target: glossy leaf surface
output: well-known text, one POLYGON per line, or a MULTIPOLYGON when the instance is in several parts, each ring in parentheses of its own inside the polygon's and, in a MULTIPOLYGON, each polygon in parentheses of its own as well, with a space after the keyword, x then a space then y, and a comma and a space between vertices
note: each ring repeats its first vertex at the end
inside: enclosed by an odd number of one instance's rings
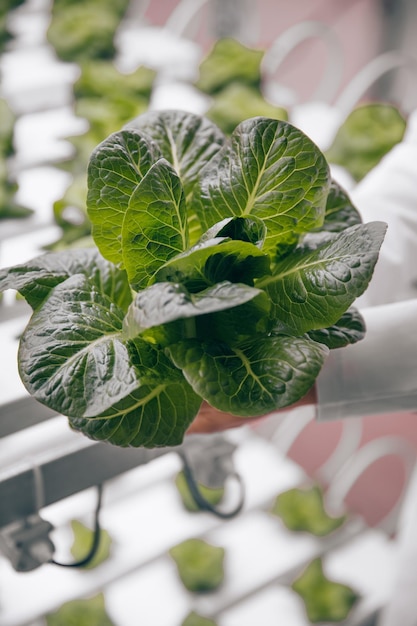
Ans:
POLYGON ((277 408, 287 406, 307 393, 319 372, 327 354, 327 347, 301 337, 275 336, 267 336, 249 341, 239 347, 216 341, 200 341, 193 339, 185 340, 169 348, 170 355, 177 367, 181 368, 186 378, 197 394, 217 409, 245 417, 265 414, 277 408))
POLYGON ((125 216, 132 194, 147 172, 161 155, 154 144, 150 140, 134 131, 124 130, 111 135, 96 148, 91 156, 88 169, 88 190, 87 201, 88 215, 92 223, 92 231, 95 242, 103 256, 114 263, 123 265, 123 257, 121 239, 122 229, 125 216))
POLYGON ((386 230, 386 225, 378 221, 353 226, 343 231, 331 240, 312 251, 296 251, 275 265, 273 276, 258 282, 258 286, 266 290, 272 301, 275 311, 274 317, 279 319, 297 332, 301 333, 335 324, 358 296, 364 292, 370 280, 386 230))
POLYGON ((353 307, 349 308, 333 326, 326 328, 309 331, 308 334, 313 340, 326 345, 331 349, 340 348, 349 344, 353 344, 363 339, 365 335, 366 331, 365 321, 359 311, 353 307))
POLYGON ((127 126, 147 135, 155 142, 164 158, 173 166, 179 177, 184 188, 186 197, 188 196, 199 175, 201 168, 206 165, 219 150, 225 141, 223 133, 211 122, 207 119, 191 113, 179 111, 149 111, 130 122, 127 126))
POLYGON ((8 289, 15 289, 24 296, 33 309, 38 308, 45 300, 53 288, 75 274, 82 274, 94 285, 97 290, 109 296, 114 304, 125 310, 131 301, 131 292, 126 273, 104 259, 98 252, 96 248, 81 248, 68 250, 57 253, 47 253, 23 264, 8 268, 0 269, 0 291, 8 289))
POLYGON ((266 118, 254 118, 244 122, 237 127, 230 139, 203 171, 199 182, 194 189, 194 202, 197 215, 205 228, 229 216, 249 217, 254 216, 263 220, 267 229, 265 251, 273 251, 278 244, 292 240, 294 233, 303 233, 322 224, 330 181, 328 166, 322 154, 306 135, 288 123, 266 118))
POLYGON ((197 294, 191 294, 181 285, 169 283, 158 283, 139 293, 128 310, 124 323, 124 334, 132 339, 146 329, 180 319, 192 318, 212 312, 235 307, 252 299, 261 294, 260 290, 245 285, 223 282, 215 285, 197 294))
POLYGON ((222 281, 238 282, 253 284, 254 279, 269 273, 270 263, 270 258, 253 244, 242 241, 234 241, 221 237, 209 239, 197 244, 185 252, 175 257, 160 267, 159 271, 155 275, 155 279, 159 282, 167 281, 181 283, 191 291, 198 291, 222 281))
POLYGON ((96 291, 84 276, 76 275, 56 287, 40 310, 35 312, 22 337, 19 350, 20 373, 26 388, 39 401, 69 417, 71 425, 93 439, 103 439, 122 446, 165 445, 180 443, 187 427, 197 413, 201 400, 192 391, 179 370, 173 367, 163 354, 146 343, 123 341, 121 333, 124 314, 107 296, 96 291))
POLYGON ((121 239, 123 262, 133 289, 140 289, 145 287, 162 264, 188 247, 188 234, 185 203, 182 185, 177 175, 173 169, 165 160, 161 159, 155 163, 131 195, 121 230, 121 239))

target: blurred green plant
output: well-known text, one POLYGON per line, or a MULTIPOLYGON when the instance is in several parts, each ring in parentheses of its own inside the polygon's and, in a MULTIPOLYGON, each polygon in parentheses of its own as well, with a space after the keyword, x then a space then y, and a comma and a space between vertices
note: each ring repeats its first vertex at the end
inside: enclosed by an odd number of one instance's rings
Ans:
POLYGON ((325 510, 323 494, 322 490, 319 486, 315 485, 310 488, 301 489, 297 488, 290 489, 278 495, 271 510, 272 513, 280 517, 287 528, 292 531, 302 531, 310 533, 317 536, 324 536, 329 534, 341 526, 345 522, 346 516, 332 517, 325 510))
POLYGON ((169 553, 176 564, 181 581, 189 591, 197 593, 207 592, 216 590, 221 584, 224 578, 224 570, 223 566, 225 551, 222 547, 214 546, 200 539, 189 539, 169 549, 169 553))
MULTIPOLYGON (((71 520, 71 527, 73 534, 73 544, 71 548, 71 553, 76 561, 82 560, 88 553, 92 545, 94 537, 94 531, 93 531, 78 520, 71 520)), ((94 557, 88 564, 84 566, 84 569, 93 569, 109 558, 112 540, 107 530, 101 529, 100 534, 100 541, 98 549, 94 557)))
POLYGON ((360 597, 352 588, 346 585, 327 579, 323 572, 323 567, 321 559, 317 558, 310 563, 298 579, 293 582, 292 589, 300 596, 304 603, 308 619, 312 623, 336 623, 345 620, 360 597))
POLYGON ((13 39, 13 35, 9 29, 9 13, 23 4, 25 0, 3 0, 0 4, 0 54, 4 50, 8 43, 13 39))
POLYGON ((374 103, 359 106, 353 110, 339 130, 330 149, 326 152, 326 157, 329 162, 342 166, 349 172, 356 181, 360 181, 394 146, 402 140, 406 127, 406 121, 398 109, 390 104, 380 103, 374 103))
MULTIPOLYGON (((184 473, 180 472, 175 479, 175 483, 182 500, 184 506, 188 511, 193 512, 201 511, 199 507, 192 495, 186 481, 184 473)), ((199 490, 204 499, 214 506, 218 504, 222 501, 224 494, 224 488, 210 488, 200 483, 198 484, 199 490)))
POLYGON ((237 125, 244 120, 256 116, 263 116, 275 119, 287 120, 288 116, 285 110, 266 101, 261 92, 261 62, 264 55, 264 50, 248 48, 235 39, 225 38, 217 41, 200 65, 196 87, 212 97, 212 103, 206 114, 225 134, 231 134, 237 125))
POLYGON ((74 600, 64 604, 56 611, 47 615, 46 620, 47 626, 114 626, 113 622, 108 615, 106 611, 104 597, 102 593, 87 599, 74 600))
POLYGON ((8 163, 8 158, 13 155, 14 151, 13 139, 14 135, 15 116, 9 106, 5 99, 0 99, 0 220, 12 218, 21 218, 26 217, 32 214, 32 210, 17 203, 15 198, 18 188, 16 181, 11 180, 8 163))
POLYGON ((258 88, 235 81, 223 89, 220 93, 215 96, 212 104, 207 113, 207 117, 215 123, 227 134, 231 134, 237 125, 244 120, 256 116, 262 116, 287 121, 288 115, 284 108, 274 106, 264 99, 258 88))
POLYGON ((196 83, 196 87, 202 91, 211 95, 216 93, 229 86, 231 82, 237 82, 257 88, 260 88, 261 80, 261 72, 260 65, 264 54, 263 50, 252 49, 245 46, 235 39, 225 38, 217 41, 200 65, 199 72, 199 77, 196 83))
POLYGON ((47 37, 49 42, 54 48, 58 57, 64 61, 76 63, 86 59, 109 59, 115 56, 114 35, 129 4, 129 0, 86 0, 82 3, 75 0, 54 0, 52 8, 52 18, 47 31, 47 37))

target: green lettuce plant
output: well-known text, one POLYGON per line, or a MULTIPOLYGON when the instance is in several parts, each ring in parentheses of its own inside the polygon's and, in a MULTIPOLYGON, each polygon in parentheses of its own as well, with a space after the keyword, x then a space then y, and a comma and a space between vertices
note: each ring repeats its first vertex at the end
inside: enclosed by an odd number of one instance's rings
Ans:
POLYGON ((26 389, 40 402, 69 417, 70 425, 90 437, 122 446, 170 446, 179 445, 204 400, 217 409, 243 417, 259 416, 297 402, 312 386, 330 349, 358 341, 365 331, 361 316, 350 306, 369 284, 386 228, 382 222, 363 224, 345 192, 331 178, 325 157, 307 136, 287 122, 257 116, 241 123, 228 139, 213 123, 203 117, 179 111, 154 111, 141 115, 119 132, 113 133, 94 150, 89 163, 87 208, 96 247, 48 253, 25 264, 0 271, 0 289, 16 288, 33 308, 33 314, 21 338, 18 357, 20 374, 26 389))

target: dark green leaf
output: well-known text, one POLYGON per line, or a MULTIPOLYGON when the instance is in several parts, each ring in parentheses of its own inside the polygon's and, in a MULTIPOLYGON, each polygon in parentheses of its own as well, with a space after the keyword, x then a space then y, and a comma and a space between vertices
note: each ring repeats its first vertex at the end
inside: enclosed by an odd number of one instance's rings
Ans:
POLYGON ((264 292, 260 292, 260 294, 244 304, 212 313, 196 318, 196 336, 202 339, 217 340, 222 341, 231 346, 239 344, 249 339, 253 339, 257 335, 264 335, 269 332, 271 324, 269 317, 271 305, 269 298, 264 292))
POLYGON ((238 217, 226 218, 208 229, 201 237, 198 243, 199 245, 213 238, 222 237, 238 240, 253 244, 262 249, 266 235, 266 228, 263 221, 252 216, 242 218, 238 217))
POLYGON ((330 326, 336 323, 357 297, 364 292, 371 278, 373 271, 386 230, 386 225, 381 222, 372 222, 367 224, 359 224, 342 231, 329 242, 312 251, 297 250, 276 264, 272 277, 259 281, 258 285, 268 293, 274 306, 273 317, 281 321, 295 331, 301 333, 330 326))
POLYGON ((267 229, 264 250, 274 253, 278 244, 293 242, 295 234, 303 233, 321 225, 324 219, 325 207, 330 184, 329 168, 321 152, 305 134, 286 122, 259 117, 245 121, 239 125, 230 138, 230 143, 226 144, 202 172, 199 182, 194 188, 193 206, 205 230, 225 218, 233 216, 244 217, 254 216, 263 220, 267 229))
POLYGON ((170 555, 176 563, 179 575, 184 585, 189 591, 198 593, 212 591, 218 588, 223 581, 224 575, 223 565, 225 550, 220 547, 214 546, 200 539, 189 539, 175 546, 168 551, 170 555))
POLYGON ((351 113, 339 130, 331 147, 326 155, 329 162, 341 165, 347 169, 357 181, 361 180, 394 146, 402 140, 406 127, 406 121, 399 111, 394 106, 384 103, 373 103, 359 106, 351 113))
POLYGON ((257 337, 239 347, 231 347, 224 343, 213 341, 200 342, 194 339, 188 339, 168 348, 171 358, 177 366, 182 369, 185 377, 196 392, 211 405, 220 410, 244 417, 263 415, 278 408, 290 405, 306 394, 313 384, 321 368, 328 351, 326 347, 303 337, 272 336, 261 338, 257 337))
POLYGON ((322 490, 317 486, 306 489, 293 488, 278 495, 272 508, 271 512, 280 517, 287 528, 292 531, 298 531, 307 532, 317 536, 324 536, 329 534, 341 526, 345 520, 345 516, 337 517, 333 517, 329 516, 325 509, 322 490))
POLYGON ((180 319, 192 318, 212 312, 238 306, 254 298, 260 294, 260 290, 246 285, 227 282, 219 283, 196 294, 190 294, 183 285, 171 283, 157 283, 137 294, 126 315, 124 323, 124 335, 128 338, 134 338, 146 329, 164 324, 180 319))
POLYGON ((365 335, 366 329, 365 322, 359 311, 356 308, 352 307, 345 312, 335 325, 326 328, 309 331, 308 335, 315 341, 325 344, 331 349, 340 348, 361 340, 365 335))
POLYGON ((141 289, 145 287, 161 265, 174 256, 186 249, 188 245, 188 233, 185 200, 182 186, 179 178, 170 164, 162 158, 152 166, 132 194, 126 211, 121 233, 121 239, 123 260, 130 282, 135 289, 141 289))
POLYGON ((195 394, 179 370, 173 366, 160 350, 154 348, 146 342, 136 339, 131 345, 131 358, 137 372, 138 385, 134 391, 98 416, 86 416, 82 418, 70 418, 71 426, 93 439, 106 441, 121 446, 143 447, 176 446, 182 443, 185 432, 198 413, 201 403, 201 398, 195 394))
POLYGON ((269 257, 252 244, 246 242, 219 237, 207 240, 197 244, 192 248, 175 257, 164 265, 160 269, 155 275, 155 280, 159 282, 167 281, 184 284, 190 291, 195 292, 222 281, 238 282, 253 284, 253 279, 269 273, 270 261, 269 257))
POLYGON ((9 268, 0 269, 0 292, 9 289, 15 289, 20 292, 34 309, 38 308, 48 296, 53 288, 74 274, 83 274, 95 287, 99 291, 111 298, 112 302, 125 311, 132 300, 131 292, 126 273, 104 259, 98 252, 96 248, 69 249, 58 253, 47 253, 23 264, 9 268))
POLYGON ((362 219, 359 213, 352 203, 348 194, 336 181, 332 180, 326 204, 324 223, 320 229, 333 232, 339 232, 347 228, 356 224, 362 223, 362 219))
POLYGON ((330 623, 341 622, 347 618, 351 610, 359 599, 359 595, 349 586, 328 580, 324 574, 321 559, 315 559, 308 566, 298 579, 292 584, 292 588, 302 599, 305 605, 307 616, 311 623, 332 622, 330 623))
POLYGON ((105 294, 98 292, 85 276, 75 275, 54 288, 41 309, 35 311, 21 339, 19 351, 20 376, 30 394, 47 406, 69 416, 71 425, 93 439, 102 439, 121 446, 136 446, 175 445, 181 442, 184 432, 198 411, 201 401, 192 391, 181 374, 165 356, 147 343, 123 341, 121 334, 124 313, 105 294))
POLYGON ((95 242, 104 257, 115 263, 122 264, 123 260, 121 241, 122 228, 126 212, 132 195, 143 178, 151 167, 161 155, 154 144, 146 137, 133 130, 124 130, 113 134, 100 144, 92 153, 88 168, 88 186, 87 203, 88 215, 92 223, 92 230, 95 242))

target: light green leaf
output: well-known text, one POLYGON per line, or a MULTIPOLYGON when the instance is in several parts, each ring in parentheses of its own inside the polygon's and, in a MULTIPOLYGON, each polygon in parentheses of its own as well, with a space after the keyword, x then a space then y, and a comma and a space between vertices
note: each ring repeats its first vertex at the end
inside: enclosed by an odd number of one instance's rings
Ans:
POLYGON ((178 176, 166 160, 161 159, 153 165, 132 194, 127 209, 121 232, 121 239, 123 260, 130 282, 135 289, 141 289, 145 287, 161 265, 174 256, 186 249, 188 245, 188 233, 185 202, 182 185, 178 176))
POLYGON ((174 445, 181 443, 184 432, 198 411, 201 401, 193 392, 181 374, 162 353, 145 342, 123 341, 121 334, 124 312, 115 305, 108 296, 99 292, 83 275, 75 275, 55 287, 41 309, 35 311, 21 339, 19 350, 20 375, 29 393, 45 405, 69 417, 71 425, 93 439, 102 439, 121 446, 137 446, 174 445))
POLYGON ((302 337, 277 336, 255 337, 239 347, 231 347, 222 342, 210 341, 203 342, 193 339, 185 340, 167 348, 174 363, 183 370, 184 375, 195 391, 212 406, 220 410, 244 417, 263 415, 278 408, 290 405, 306 394, 313 384, 321 368, 328 351, 325 346, 302 337))
POLYGON ((187 198, 197 179, 201 168, 207 164, 225 142, 225 138, 222 132, 211 122, 207 118, 184 111, 169 110, 167 111, 149 111, 139 116, 128 124, 126 128, 131 128, 147 135, 156 143, 163 157, 173 166, 181 180, 187 198))
POLYGON ((106 612, 104 597, 102 593, 87 599, 74 600, 64 603, 56 612, 46 615, 46 622, 47 626, 115 626, 106 612))
POLYGON ((144 330, 180 319, 192 318, 216 311, 238 306, 258 296, 262 291, 246 285, 225 282, 219 283, 196 294, 190 294, 183 285, 171 283, 157 283, 137 294, 126 315, 123 326, 126 338, 134 338, 144 330))
POLYGON ((122 227, 127 209, 132 195, 138 185, 151 167, 161 155, 154 144, 146 137, 133 130, 124 130, 112 134, 95 149, 91 156, 88 168, 88 183, 87 206, 88 215, 92 223, 92 231, 95 242, 103 256, 113 262, 121 265, 123 261, 121 242, 122 227))
POLYGON ((245 121, 237 127, 230 139, 230 143, 226 144, 202 172, 201 177, 194 189, 193 201, 195 210, 205 229, 227 217, 233 216, 244 217, 254 216, 263 220, 267 230, 264 250, 275 254, 277 244, 293 242, 295 234, 303 233, 322 225, 330 182, 329 168, 321 152, 307 136, 287 122, 258 117, 245 121))
POLYGON ((372 222, 367 224, 358 224, 345 230, 313 251, 296 251, 276 264, 272 277, 260 280, 256 285, 268 292, 273 304, 273 317, 287 325, 296 332, 301 333, 330 326, 336 323, 357 297, 364 292, 371 278, 387 226, 381 222, 372 222))
MULTIPOLYGON (((180 495, 183 504, 186 509, 191 512, 197 512, 201 510, 193 497, 188 486, 183 472, 179 472, 175 480, 175 484, 180 495)), ((222 501, 224 494, 224 487, 214 488, 210 488, 198 482, 198 487, 201 494, 207 502, 208 501, 213 507, 222 501)))
POLYGON ((352 307, 348 309, 334 325, 327 328, 313 330, 308 332, 309 337, 315 341, 325 344, 331 349, 340 348, 349 344, 353 344, 362 339, 365 335, 366 329, 365 322, 359 311, 356 308, 352 307))
POLYGON ((351 610, 358 600, 360 596, 349 586, 327 579, 323 572, 323 568, 321 559, 314 559, 307 567, 301 575, 292 585, 293 590, 301 597, 304 603, 308 619, 312 624, 325 622, 334 623, 341 622, 347 618, 351 610))
POLYGON ((114 38, 121 19, 121 14, 106 3, 94 3, 93 7, 90 2, 84 3, 65 3, 65 11, 54 11, 54 15, 48 26, 47 35, 48 42, 53 46, 55 52, 61 60, 74 63, 79 62, 85 59, 112 58, 115 54, 114 38))
POLYGON ((198 291, 216 283, 226 280, 232 282, 238 282, 253 284, 254 278, 270 273, 270 258, 251 243, 219 237, 201 242, 183 253, 173 258, 162 266, 156 273, 154 279, 159 282, 167 281, 184 284, 190 291, 198 291))
POLYGON ((406 127, 406 121, 397 108, 389 104, 383 103, 372 103, 359 106, 353 110, 339 130, 332 145, 326 154, 328 161, 345 167, 357 181, 361 180, 394 146, 402 140, 406 127))
POLYGON ((77 101, 83 98, 111 99, 110 101, 117 102, 122 99, 132 99, 141 96, 150 97, 155 76, 155 71, 142 65, 131 73, 127 74, 118 70, 113 61, 105 60, 89 59, 84 61, 80 64, 81 74, 74 84, 74 96, 77 101))
POLYGON ((216 622, 208 618, 203 617, 192 611, 185 619, 180 626, 216 626, 216 622))
MULTIPOLYGON (((71 520, 71 527, 73 534, 73 544, 71 548, 71 553, 76 561, 82 560, 89 552, 93 543, 94 537, 94 532, 78 520, 71 520)), ((88 564, 84 566, 84 569, 93 569, 109 558, 112 540, 108 532, 104 529, 100 527, 100 541, 98 549, 94 557, 88 564)))
POLYGON ((125 311, 132 300, 131 292, 126 273, 104 259, 94 247, 67 250, 56 253, 48 253, 35 258, 23 264, 8 268, 0 269, 0 292, 9 289, 16 289, 34 309, 38 308, 49 295, 53 288, 75 274, 83 274, 95 287, 99 291, 111 298, 112 302, 125 311))
POLYGON ((216 626, 216 622, 215 622, 207 617, 203 617, 202 615, 199 615, 193 611, 185 618, 181 625, 182 626, 216 626))
POLYGON ((310 488, 303 489, 295 488, 284 492, 278 495, 271 510, 272 513, 280 517, 287 528, 292 531, 303 532, 307 532, 317 536, 324 536, 329 534, 341 526, 345 520, 345 516, 337 517, 332 517, 326 512, 324 504, 322 490, 315 485, 310 488))
POLYGON ((200 539, 189 539, 169 549, 169 553, 175 562, 178 570, 179 575, 184 585, 189 591, 197 593, 212 591, 218 588, 223 581, 224 575, 223 565, 225 552, 223 548, 212 545, 200 539))
POLYGON ((282 107, 278 107, 268 102, 263 98, 259 88, 244 84, 235 81, 224 87, 221 92, 215 95, 212 104, 206 114, 224 133, 231 134, 238 124, 247 119, 257 116, 261 116, 275 119, 288 120, 288 113, 282 107))
POLYGON ((212 49, 200 65, 200 76, 196 84, 198 88, 205 92, 212 94, 226 87, 233 81, 243 84, 252 85, 259 88, 261 77, 260 64, 265 51, 248 48, 235 39, 229 38, 224 38, 216 41, 212 49))

